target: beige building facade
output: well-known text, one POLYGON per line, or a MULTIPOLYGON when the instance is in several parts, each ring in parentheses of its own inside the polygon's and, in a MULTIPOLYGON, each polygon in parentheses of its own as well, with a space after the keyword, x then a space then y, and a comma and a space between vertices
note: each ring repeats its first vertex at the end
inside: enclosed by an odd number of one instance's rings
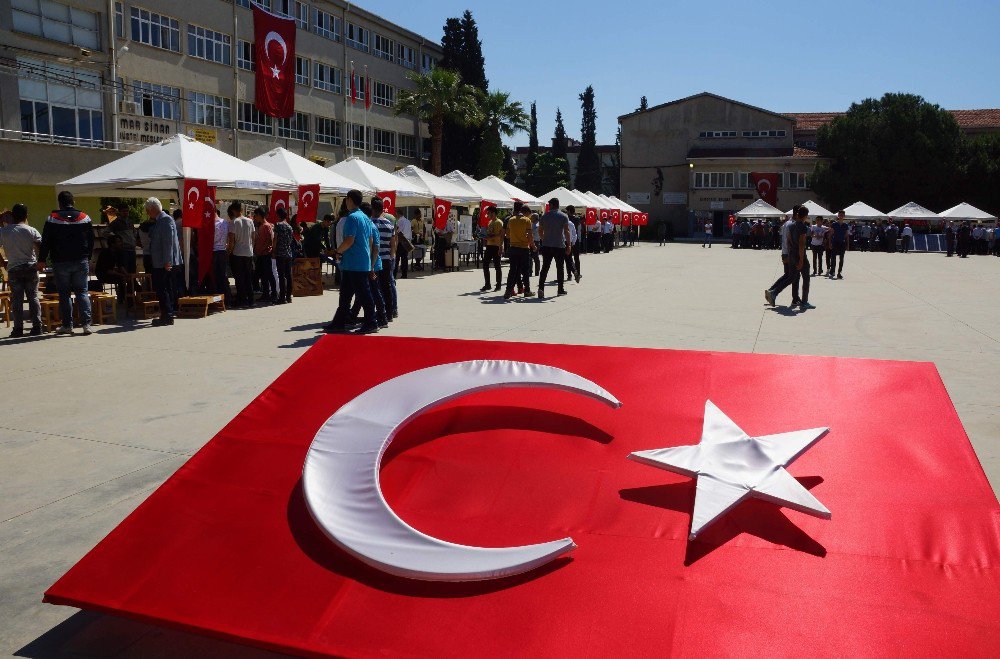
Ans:
POLYGON ((399 91, 411 85, 407 75, 431 70, 441 57, 441 45, 349 3, 334 1, 263 0, 258 4, 297 20, 295 116, 280 120, 265 117, 254 106, 253 23, 249 0, 0 0, 0 207, 24 200, 51 206, 54 184, 180 131, 246 161, 279 145, 327 166, 355 154, 387 170, 424 162, 428 129, 413 116, 395 116, 394 107, 399 91), (350 74, 352 63, 361 95, 368 75, 372 104, 366 113, 364 99, 350 103, 350 74))
POLYGON ((620 117, 621 135, 621 196, 628 203, 650 214, 651 223, 666 223, 673 236, 690 236, 707 221, 712 221, 717 236, 728 235, 728 216, 753 202, 757 197, 750 172, 777 173, 779 178, 778 205, 783 211, 815 197, 808 188, 808 180, 820 160, 814 151, 794 147, 795 121, 790 117, 709 93, 703 93, 620 117))

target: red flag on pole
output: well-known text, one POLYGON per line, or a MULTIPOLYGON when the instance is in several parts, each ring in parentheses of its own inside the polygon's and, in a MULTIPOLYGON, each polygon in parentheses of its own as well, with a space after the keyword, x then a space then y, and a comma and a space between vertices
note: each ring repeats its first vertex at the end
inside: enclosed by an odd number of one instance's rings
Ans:
POLYGON ((198 230, 198 269, 197 278, 198 282, 203 282, 211 270, 215 236, 216 202, 216 187, 208 187, 204 198, 202 222, 198 230))
POLYGON ((297 197, 298 207, 297 212, 299 223, 312 223, 317 221, 317 216, 320 188, 318 184, 298 186, 297 197))
POLYGON ((621 213, 620 209, 612 209, 611 212, 611 217, 613 224, 618 225, 621 223, 621 213))
POLYGON ((435 198, 434 201, 434 224, 437 229, 442 229, 446 228, 448 219, 452 204, 451 202, 443 199, 435 198))
POLYGON ((356 102, 357 98, 357 92, 356 75, 354 67, 353 60, 351 64, 350 81, 350 99, 353 106, 356 102))
POLYGON ((365 105, 365 109, 367 110, 371 108, 372 102, 370 76, 368 76, 366 71, 364 83, 365 105))
POLYGON ((182 223, 183 227, 188 228, 196 229, 200 228, 203 221, 204 201, 208 194, 208 185, 206 180, 200 179, 185 179, 183 187, 183 212, 182 223))
POLYGON ((631 226, 632 224, 632 213, 622 211, 621 216, 621 220, 623 224, 631 226))
POLYGON ((773 206, 777 205, 778 173, 765 173, 751 172, 750 176, 753 183, 760 198, 773 206))
POLYGON ((296 25, 294 20, 277 16, 253 5, 256 66, 255 81, 255 106, 266 115, 274 117, 285 118, 292 116, 294 109, 295 77, 295 47, 296 25))
POLYGON ((489 223, 486 216, 486 212, 485 212, 487 208, 496 208, 497 204, 484 200, 483 200, 480 205, 479 223, 481 227, 486 227, 489 223))
POLYGON ((277 210, 282 207, 287 212, 290 200, 290 193, 287 191, 275 191, 270 194, 269 221, 273 222, 277 222, 277 210))
POLYGON ((642 224, 643 226, 648 225, 649 218, 649 214, 643 211, 642 216, 642 224))
POLYGON ((599 213, 599 217, 602 222, 607 221, 610 219, 610 211, 607 209, 601 209, 599 213))
POLYGON ((383 213, 387 213, 394 216, 396 215, 396 191, 383 191, 376 194, 382 200, 383 206, 383 213))
POLYGON ((587 226, 592 226, 596 224, 598 220, 598 216, 597 209, 588 207, 585 212, 585 222, 587 226))

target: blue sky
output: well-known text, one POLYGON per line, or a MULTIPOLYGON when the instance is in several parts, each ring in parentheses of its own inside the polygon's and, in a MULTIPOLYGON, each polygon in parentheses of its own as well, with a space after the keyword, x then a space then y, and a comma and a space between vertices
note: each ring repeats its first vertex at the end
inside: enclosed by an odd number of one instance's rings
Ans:
MULTIPOLYGON (((778 112, 842 111, 854 101, 892 91, 914 92, 948 109, 1000 108, 1000 0, 868 0, 785 2, 624 0, 618 2, 517 0, 484 3, 456 0, 424 0, 414 3, 385 0, 363 0, 357 4, 421 34, 439 40, 445 19, 471 9, 479 27, 491 87, 508 91, 527 107, 533 99, 538 105, 540 140, 544 145, 553 133, 556 106, 562 108, 569 136, 579 137, 581 113, 578 96, 589 83, 595 87, 599 143, 613 143, 619 115, 635 110, 644 94, 651 106, 706 90, 778 112)), ((509 141, 517 145, 527 144, 526 133, 509 141)))

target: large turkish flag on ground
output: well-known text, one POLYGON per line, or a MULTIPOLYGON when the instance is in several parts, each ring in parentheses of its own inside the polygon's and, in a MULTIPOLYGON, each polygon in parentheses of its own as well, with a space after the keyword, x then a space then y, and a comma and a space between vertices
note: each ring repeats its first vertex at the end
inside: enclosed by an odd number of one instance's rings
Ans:
POLYGON ((773 206, 777 206, 777 196, 779 173, 767 173, 751 172, 750 177, 758 193, 759 197, 767 203, 773 206))
POLYGON ((208 195, 209 187, 206 179, 184 179, 182 194, 182 226, 186 228, 199 229, 202 225, 204 209, 204 200, 208 195))
POLYGON ((264 10, 254 4, 253 8, 256 65, 255 82, 255 105, 260 111, 269 116, 283 118, 291 117, 294 112, 295 78, 295 68, 296 64, 295 51, 296 24, 293 19, 278 16, 264 10))
POLYGON ((1000 656, 1000 508, 934 366, 928 363, 599 347, 351 336, 323 338, 50 589, 45 601, 112 613, 296 654, 456 657, 481 656, 1000 656), (387 502, 400 517, 419 531, 457 543, 499 547, 573 537, 578 549, 538 570, 496 582, 438 583, 395 578, 367 566, 333 545, 307 511, 300 482, 308 446, 327 418, 350 400, 393 377, 438 364, 474 359, 511 359, 560 367, 595 382, 623 401, 618 410, 561 390, 508 388, 463 396, 416 417, 399 432, 384 458, 379 478, 387 502), (830 432, 788 467, 833 514, 827 521, 756 500, 744 501, 690 542, 694 481, 625 459, 631 451, 699 443, 706 398, 753 436, 829 425, 830 432), (796 386, 822 381, 823 395, 802 397, 796 386))

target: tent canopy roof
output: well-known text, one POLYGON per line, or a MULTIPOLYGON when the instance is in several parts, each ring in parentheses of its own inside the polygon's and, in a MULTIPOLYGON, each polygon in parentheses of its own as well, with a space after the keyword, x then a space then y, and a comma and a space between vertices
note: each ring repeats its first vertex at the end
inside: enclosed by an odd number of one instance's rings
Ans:
POLYGON ((569 190, 564 187, 559 187, 551 191, 538 197, 544 205, 551 199, 555 198, 559 200, 560 206, 564 208, 570 205, 580 208, 593 207, 593 202, 577 193, 569 190))
POLYGON ((910 202, 888 213, 888 216, 892 218, 905 219, 938 219, 938 215, 914 202, 910 202))
MULTIPOLYGON (((806 207, 811 218, 829 216, 835 215, 833 212, 823 207, 816 202, 810 200, 801 205, 806 207)), ((788 211, 789 215, 793 211, 788 211)))
POLYGON ((997 220, 997 217, 992 215, 967 203, 963 202, 939 214, 941 218, 972 220, 997 220))
POLYGON ((257 193, 273 190, 296 190, 297 184, 284 177, 243 161, 182 134, 177 134, 160 142, 124 156, 112 162, 58 184, 59 189, 92 196, 146 197, 157 194, 164 196, 176 197, 184 179, 205 179, 209 185, 224 190, 240 190, 239 198, 250 197, 257 193))
MULTIPOLYGON (((398 177, 356 157, 351 157, 327 167, 331 171, 363 185, 369 190, 376 192, 395 192, 398 197, 426 197, 422 190, 398 177)), ((405 206, 405 203, 400 203, 397 199, 397 206, 405 206)))
POLYGON ((758 199, 735 214, 739 217, 784 217, 786 214, 766 202, 762 199, 758 199))
POLYGON ((572 190, 572 192, 584 199, 589 201, 589 206, 601 209, 613 209, 615 206, 608 201, 591 192, 586 192, 578 190, 572 190))
POLYGON ((621 200, 613 195, 608 198, 616 203, 627 212, 637 213, 638 212, 643 212, 621 200))
POLYGON ((423 196, 430 199, 442 199, 460 205, 479 204, 482 200, 482 196, 444 179, 434 175, 411 164, 395 172, 394 176, 410 184, 420 190, 423 196))
POLYGON ((358 189, 367 195, 375 191, 363 184, 352 180, 292 152, 282 147, 278 147, 248 161, 249 163, 286 178, 299 185, 319 184, 321 193, 328 194, 344 195, 352 189, 358 189))
POLYGON ((458 170, 456 170, 445 175, 441 178, 459 187, 464 189, 470 194, 478 195, 485 201, 495 204, 499 208, 513 208, 513 199, 508 195, 501 191, 499 192, 488 186, 480 182, 458 170))
POLYGON ((858 201, 845 208, 845 219, 850 219, 854 220, 861 219, 874 219, 887 217, 886 214, 860 201, 858 201))
POLYGON ((532 207, 541 208, 545 205, 540 199, 496 176, 490 175, 478 182, 486 189, 492 190, 495 194, 508 196, 513 201, 520 201, 532 207))

